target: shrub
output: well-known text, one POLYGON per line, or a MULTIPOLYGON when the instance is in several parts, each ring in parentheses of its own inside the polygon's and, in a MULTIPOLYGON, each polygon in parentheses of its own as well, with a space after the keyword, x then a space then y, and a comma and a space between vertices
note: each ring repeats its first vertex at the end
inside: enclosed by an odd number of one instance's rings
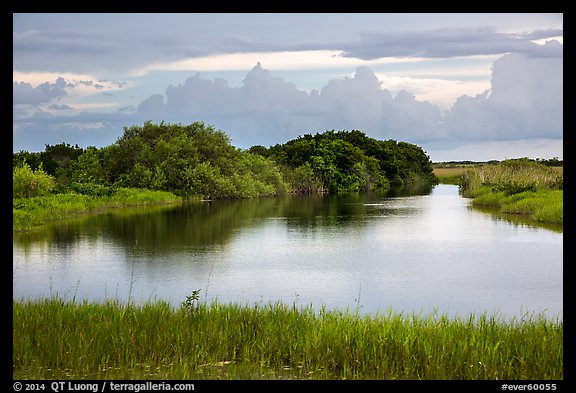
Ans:
POLYGON ((80 183, 74 182, 68 185, 68 189, 80 194, 85 195, 98 197, 105 196, 109 196, 113 194, 115 190, 113 187, 106 186, 101 184, 91 183, 80 183))
POLYGON ((55 184, 53 177, 44 172, 41 164, 38 169, 33 171, 28 164, 25 162, 20 166, 13 168, 13 198, 29 198, 49 194, 53 189, 55 184))

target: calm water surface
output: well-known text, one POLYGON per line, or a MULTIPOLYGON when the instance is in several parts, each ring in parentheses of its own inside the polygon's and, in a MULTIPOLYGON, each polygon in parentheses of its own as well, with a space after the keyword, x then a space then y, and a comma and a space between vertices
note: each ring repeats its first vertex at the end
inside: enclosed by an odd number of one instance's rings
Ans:
POLYGON ((497 312, 506 318, 534 312, 554 317, 563 315, 563 233, 546 229, 515 224, 469 208, 469 200, 459 196, 457 186, 439 184, 427 195, 400 197, 353 195, 302 197, 205 203, 176 206, 121 210, 49 227, 37 234, 15 234, 13 244, 13 298, 21 299, 55 296, 93 300, 116 299, 142 302, 164 299, 178 306, 195 289, 201 289, 201 300, 266 304, 278 301, 305 306, 345 309, 367 313, 394 311, 443 313, 466 316, 473 312, 497 312))

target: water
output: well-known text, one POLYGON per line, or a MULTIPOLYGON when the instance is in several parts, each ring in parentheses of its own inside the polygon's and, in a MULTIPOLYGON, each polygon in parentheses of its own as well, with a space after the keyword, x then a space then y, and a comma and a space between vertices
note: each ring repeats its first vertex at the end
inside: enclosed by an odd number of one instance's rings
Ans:
POLYGON ((389 310, 421 313, 436 312, 464 316, 473 313, 497 313, 506 318, 519 317, 526 313, 543 313, 550 317, 563 316, 563 234, 552 230, 515 224, 472 209, 467 199, 461 197, 456 186, 439 184, 427 195, 388 198, 376 195, 346 195, 323 197, 300 197, 239 201, 227 201, 178 206, 122 210, 52 226, 39 233, 15 235, 13 243, 13 297, 25 299, 54 296, 79 300, 121 299, 139 303, 162 299, 178 306, 193 290, 201 289, 200 300, 251 304, 277 302, 366 313, 385 313, 389 310))

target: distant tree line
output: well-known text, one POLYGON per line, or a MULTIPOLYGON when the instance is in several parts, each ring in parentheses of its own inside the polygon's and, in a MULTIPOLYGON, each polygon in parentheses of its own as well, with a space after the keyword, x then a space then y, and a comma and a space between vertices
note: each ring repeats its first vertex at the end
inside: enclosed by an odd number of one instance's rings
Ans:
MULTIPOLYGON (((463 160, 461 161, 452 161, 434 162, 433 165, 435 167, 446 167, 467 166, 487 164, 496 164, 502 161, 495 160, 483 161, 477 161, 463 160)), ((557 156, 550 159, 545 159, 539 158, 533 159, 526 157, 521 158, 528 161, 540 163, 547 166, 563 166, 563 160, 559 160, 557 156)))
POLYGON ((289 192, 301 193, 359 191, 405 185, 415 182, 435 183, 437 179, 433 174, 431 160, 420 147, 409 143, 390 140, 383 141, 370 138, 360 131, 329 131, 313 135, 307 134, 287 142, 269 147, 257 146, 244 150, 233 147, 227 134, 201 122, 195 122, 189 125, 145 122, 142 126, 125 127, 123 135, 113 144, 102 148, 90 147, 85 149, 65 143, 46 146, 45 150, 39 153, 23 151, 13 154, 13 170, 20 168, 19 178, 24 179, 45 174, 54 180, 49 192, 76 192, 89 195, 104 195, 112 193, 117 187, 129 187, 168 191, 185 196, 201 196, 205 198, 240 198, 277 195, 289 192))

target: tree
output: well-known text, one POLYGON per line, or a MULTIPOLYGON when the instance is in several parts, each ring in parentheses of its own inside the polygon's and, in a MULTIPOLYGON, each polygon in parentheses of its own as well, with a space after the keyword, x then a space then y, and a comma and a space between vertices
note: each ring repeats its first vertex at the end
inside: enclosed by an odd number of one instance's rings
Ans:
POLYGON ((73 146, 67 143, 59 143, 61 144, 51 145, 47 144, 44 152, 40 153, 40 157, 45 171, 54 176, 58 176, 62 171, 66 170, 70 161, 77 159, 80 155, 84 153, 84 150, 77 145, 73 146))
MULTIPOLYGON (((308 168, 312 170, 314 178, 321 182, 321 189, 334 192, 343 191, 357 191, 390 187, 392 185, 402 185, 419 180, 432 183, 436 181, 429 158, 420 147, 406 142, 397 142, 393 140, 381 141, 369 137, 359 130, 337 132, 333 130, 313 135, 306 134, 283 144, 277 144, 268 150, 270 158, 294 171, 298 169, 300 174, 309 178, 308 168)), ((292 177, 291 184, 295 190, 301 190, 303 182, 292 177)))
POLYGON ((38 169, 42 164, 40 153, 30 152, 22 150, 17 153, 13 153, 13 168, 20 167, 25 163, 29 165, 32 170, 38 169))
POLYGON ((111 183, 121 186, 161 189, 184 195, 200 195, 207 198, 222 198, 249 197, 281 193, 286 187, 278 168, 272 161, 264 157, 240 150, 231 145, 228 135, 201 122, 196 122, 188 125, 146 122, 143 126, 133 126, 125 129, 121 138, 105 151, 105 169, 111 183))

